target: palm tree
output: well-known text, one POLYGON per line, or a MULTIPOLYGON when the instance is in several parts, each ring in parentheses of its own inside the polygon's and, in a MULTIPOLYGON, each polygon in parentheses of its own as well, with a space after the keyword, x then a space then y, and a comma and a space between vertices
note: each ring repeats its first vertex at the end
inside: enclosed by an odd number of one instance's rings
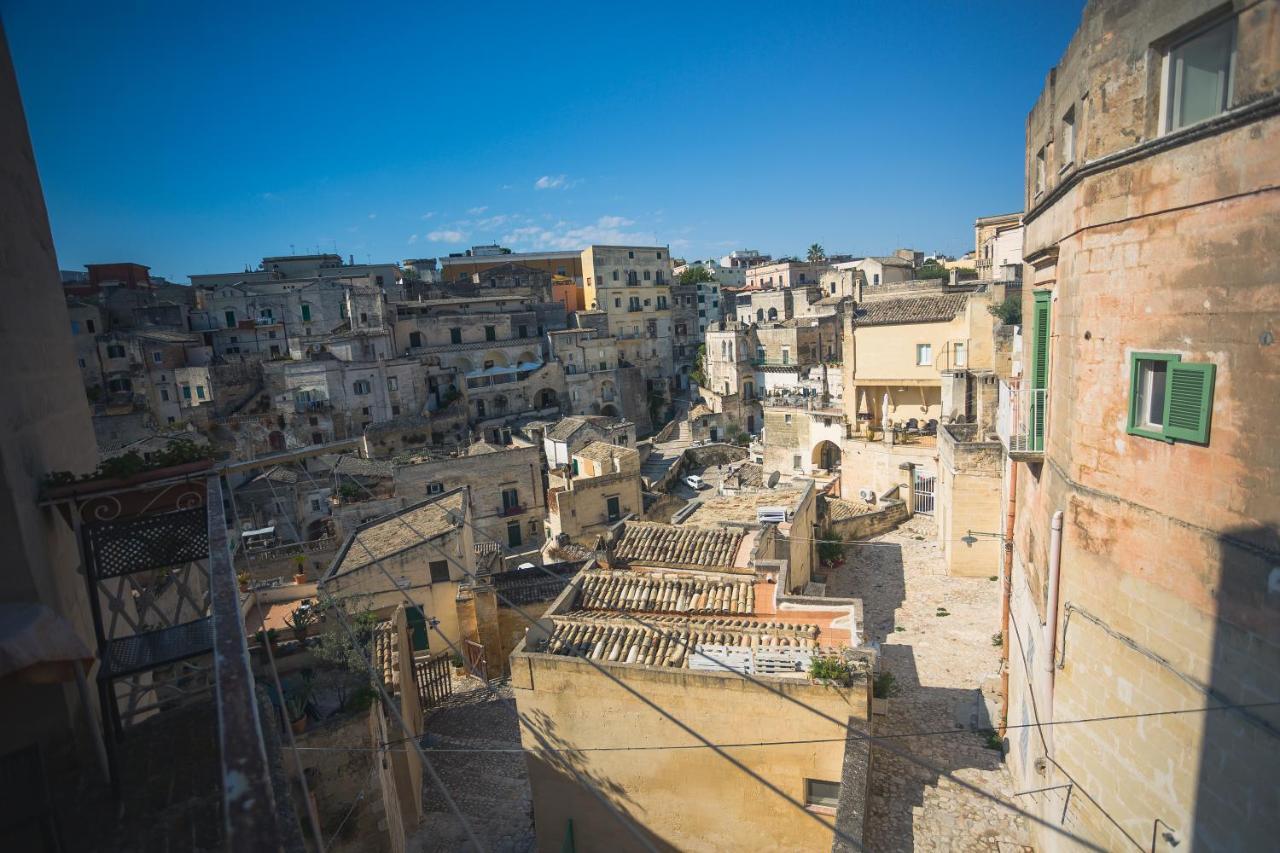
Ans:
POLYGON ((808 248, 807 257, 809 262, 814 263, 822 261, 826 258, 824 248, 818 243, 814 243, 808 248))

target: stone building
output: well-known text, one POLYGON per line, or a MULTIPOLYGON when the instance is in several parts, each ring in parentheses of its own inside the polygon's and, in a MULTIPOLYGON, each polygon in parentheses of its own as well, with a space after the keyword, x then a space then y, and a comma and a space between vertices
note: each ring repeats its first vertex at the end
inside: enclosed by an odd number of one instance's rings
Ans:
POLYGON ((1280 406, 1280 372, 1273 342, 1280 319, 1280 192, 1280 2, 1093 2, 1027 118, 1023 323, 1027 365, 1009 436, 1016 517, 1008 583, 1008 723, 1008 759, 1017 788, 1047 790, 1046 796, 1023 801, 1051 825, 1032 827, 1037 850, 1077 849, 1055 830, 1061 825, 1100 848, 1269 849, 1280 832, 1276 776, 1280 715, 1275 707, 1240 706, 1280 701, 1280 621, 1275 590, 1280 554, 1280 406), (1118 717, 1115 723, 1068 726, 1045 724, 1101 716, 1118 717), (1162 711, 1207 708, 1229 710, 1157 716, 1162 711))
POLYGON ((693 369, 699 348, 704 340, 705 321, 700 321, 697 285, 676 283, 671 286, 672 309, 671 313, 672 333, 673 377, 677 388, 686 389, 690 386, 690 374, 693 369))
POLYGON ((579 850, 686 849, 740 849, 828 849, 835 837, 860 847, 866 800, 867 749, 859 734, 869 731, 870 682, 866 657, 853 650, 859 643, 857 602, 850 599, 792 600, 777 581, 784 567, 755 555, 768 547, 767 532, 628 521, 606 562, 580 572, 511 655, 511 681, 520 715, 545 722, 555 747, 579 755, 570 774, 560 754, 546 752, 547 740, 523 731, 540 850, 558 849, 568 836, 579 850), (739 743, 745 730, 761 741, 786 740, 792 744, 724 753, 717 748, 645 752, 625 747, 739 743), (815 655, 845 661, 851 674, 845 684, 814 684, 805 672, 815 655), (588 786, 622 792, 622 816, 604 807, 588 786))
POLYGON ((643 509, 639 454, 634 448, 617 446, 600 441, 593 441, 572 454, 570 465, 552 469, 549 474, 548 504, 548 539, 592 545, 598 536, 627 516, 639 516, 643 509))
POLYGON ((782 260, 750 266, 745 271, 745 289, 749 291, 798 288, 816 285, 830 266, 825 262, 803 262, 791 259, 782 260))
POLYGON ((571 465, 572 456, 588 444, 598 441, 623 447, 635 447, 637 434, 635 424, 625 419, 598 416, 590 417, 570 416, 562 419, 546 429, 543 438, 544 456, 549 469, 571 465))
POLYGON ((673 375, 671 289, 673 279, 671 258, 667 247, 651 246, 593 246, 583 249, 584 298, 589 309, 605 311, 609 334, 618 340, 619 357, 626 363, 640 367, 649 393, 659 402, 669 400, 669 385, 673 375))
POLYGON ((975 222, 975 271, 979 280, 1004 280, 1021 279, 1023 262, 1023 241, 1022 212, 980 217, 975 222))
POLYGON ((319 585, 323 592, 338 600, 356 597, 367 601, 369 610, 386 618, 404 603, 405 593, 421 607, 426 618, 437 620, 440 632, 456 646, 463 641, 456 602, 460 584, 475 572, 475 550, 469 515, 471 503, 465 486, 428 498, 359 527, 347 537, 319 585))
POLYGON ((563 372, 565 393, 560 410, 567 415, 601 415, 609 417, 626 417, 641 425, 644 432, 650 431, 648 397, 643 376, 638 367, 626 365, 619 353, 618 340, 593 328, 574 328, 547 334, 550 360, 558 364, 563 372))

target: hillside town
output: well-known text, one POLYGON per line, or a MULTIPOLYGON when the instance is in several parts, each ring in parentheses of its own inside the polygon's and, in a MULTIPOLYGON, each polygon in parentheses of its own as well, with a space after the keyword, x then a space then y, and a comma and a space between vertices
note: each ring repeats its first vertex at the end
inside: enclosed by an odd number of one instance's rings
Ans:
POLYGON ((0 274, 12 309, 0 313, 6 564, 0 607, 0 673, 6 698, 0 845, 9 850, 534 851, 1266 850, 1280 834, 1280 367, 1280 0, 1229 3, 1090 0, 1064 54, 1046 60, 1043 87, 1026 112, 1020 209, 976 209, 950 224, 963 253, 932 251, 913 238, 866 253, 814 242, 778 256, 742 245, 694 259, 677 244, 590 243, 537 252, 493 241, 433 257, 364 259, 336 250, 268 255, 239 269, 186 269, 187 284, 154 274, 145 255, 59 268, 10 55, 0 57, 6 211, 0 222, 0 274))

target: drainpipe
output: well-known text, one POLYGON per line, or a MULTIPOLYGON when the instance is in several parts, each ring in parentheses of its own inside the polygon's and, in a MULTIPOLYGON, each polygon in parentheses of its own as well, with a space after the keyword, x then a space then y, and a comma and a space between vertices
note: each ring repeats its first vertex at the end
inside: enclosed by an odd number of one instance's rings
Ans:
MULTIPOLYGON (((1049 554, 1048 599, 1046 607, 1046 622, 1044 630, 1044 646, 1046 654, 1045 672, 1047 677, 1046 684, 1044 722, 1052 723, 1054 716, 1053 705, 1056 652, 1057 618, 1060 578, 1060 564, 1063 522, 1063 512, 1059 510, 1052 515, 1049 554)), ((1052 726, 1045 731, 1046 745, 1050 748, 1046 751, 1051 753, 1052 737, 1052 726)))
POLYGON ((1018 464, 1009 459, 1008 490, 1003 545, 1001 616, 1001 713, 999 731, 1000 736, 1004 737, 1007 729, 1009 698, 1009 665, 1011 596, 1012 584, 1011 577, 1013 560, 1016 511, 1016 496, 1018 464))

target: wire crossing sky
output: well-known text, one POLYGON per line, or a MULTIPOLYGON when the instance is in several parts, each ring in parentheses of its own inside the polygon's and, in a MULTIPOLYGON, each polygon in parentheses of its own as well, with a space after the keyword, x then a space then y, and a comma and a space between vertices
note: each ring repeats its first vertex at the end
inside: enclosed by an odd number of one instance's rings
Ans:
POLYGON ((0 0, 0 11, 14 58, 62 268, 126 260, 152 265, 153 273, 183 282, 190 273, 237 270, 267 255, 333 250, 358 261, 432 257, 494 240, 519 251, 576 248, 592 242, 669 244, 676 255, 700 259, 744 247, 800 256, 815 241, 831 252, 885 253, 899 246, 957 254, 972 248, 972 220, 1021 208, 1025 117, 1080 19, 1081 0, 984 3, 649 4, 639 7, 586 4, 174 4, 0 0))

